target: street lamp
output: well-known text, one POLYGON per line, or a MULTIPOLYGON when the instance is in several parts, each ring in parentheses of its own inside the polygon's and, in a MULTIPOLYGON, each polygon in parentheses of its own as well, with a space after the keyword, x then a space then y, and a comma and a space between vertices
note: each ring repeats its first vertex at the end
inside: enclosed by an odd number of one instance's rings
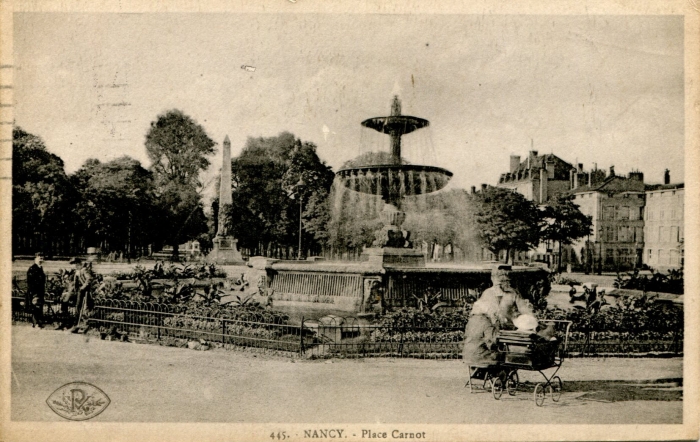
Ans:
POLYGON ((305 183, 301 177, 294 187, 296 195, 298 195, 299 201, 299 225, 298 248, 298 254, 297 259, 300 260, 302 259, 302 192, 303 188, 305 187, 305 183))

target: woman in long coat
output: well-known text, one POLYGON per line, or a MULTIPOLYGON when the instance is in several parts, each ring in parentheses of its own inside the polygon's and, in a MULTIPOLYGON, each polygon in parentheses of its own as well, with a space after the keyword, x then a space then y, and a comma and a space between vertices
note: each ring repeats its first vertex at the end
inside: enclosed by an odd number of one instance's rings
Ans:
POLYGON ((492 280, 493 286, 484 291, 480 298, 473 305, 465 330, 465 338, 463 352, 463 361, 471 365, 489 365, 498 362, 498 356, 496 340, 500 329, 505 326, 511 326, 513 319, 522 314, 532 314, 532 305, 510 286, 509 271, 502 269, 492 271, 492 280))

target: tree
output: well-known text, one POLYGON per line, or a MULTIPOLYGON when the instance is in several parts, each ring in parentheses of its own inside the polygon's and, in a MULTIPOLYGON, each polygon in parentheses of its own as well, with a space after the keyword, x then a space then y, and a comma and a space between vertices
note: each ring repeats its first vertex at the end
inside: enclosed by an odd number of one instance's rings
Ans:
POLYGON ((125 251, 130 258, 133 250, 140 249, 142 253, 159 229, 154 216, 158 209, 155 203, 155 189, 152 173, 141 166, 140 162, 128 156, 124 156, 106 163, 101 163, 95 159, 90 159, 71 177, 75 187, 79 190, 82 198, 75 210, 83 222, 85 236, 90 244, 100 245, 105 251, 125 251))
POLYGON ((72 226, 71 206, 75 195, 72 190, 61 159, 57 156, 47 151, 45 144, 41 138, 16 127, 13 131, 13 155, 12 172, 13 198, 12 202, 13 212, 13 254, 19 251, 28 252, 42 251, 50 256, 53 252, 55 239, 66 237, 72 226))
POLYGON ((511 259, 513 251, 521 251, 528 250, 537 246, 539 242, 541 224, 542 222, 539 211, 533 202, 528 200, 522 195, 511 190, 497 187, 489 187, 474 195, 475 213, 475 221, 479 231, 479 235, 485 246, 493 253, 498 256, 500 251, 506 250, 506 263, 511 259))
POLYGON ((592 217, 583 214, 580 210, 578 205, 574 203, 571 197, 559 197, 544 208, 541 215, 545 220, 544 227, 542 231, 542 239, 556 241, 559 243, 559 251, 558 270, 561 270, 561 261, 562 245, 571 245, 577 240, 586 236, 592 233, 592 217))
POLYGON ((174 109, 158 116, 156 121, 152 122, 146 137, 146 151, 152 163, 151 170, 154 174, 157 198, 159 202, 159 210, 162 222, 160 227, 164 240, 173 246, 173 260, 179 259, 179 244, 193 238, 207 231, 206 217, 203 210, 201 194, 203 186, 199 179, 200 172, 207 169, 210 164, 208 156, 214 153, 215 143, 207 134, 203 127, 180 110, 174 109))
POLYGON ((158 116, 157 120, 151 123, 150 129, 146 136, 146 147, 148 156, 152 163, 151 168, 158 180, 167 183, 174 183, 195 188, 199 186, 199 173, 207 169, 210 163, 207 157, 215 152, 214 148, 215 143, 207 134, 203 127, 179 110, 175 109, 158 116))
POLYGON ((323 225, 323 205, 333 180, 333 172, 317 155, 315 145, 295 138, 292 133, 284 132, 275 137, 263 138, 249 138, 239 157, 232 161, 233 204, 230 210, 231 230, 238 239, 241 246, 259 254, 285 254, 298 243, 299 198, 306 203, 302 215, 305 235, 302 242, 311 250, 321 245, 317 237, 323 225))

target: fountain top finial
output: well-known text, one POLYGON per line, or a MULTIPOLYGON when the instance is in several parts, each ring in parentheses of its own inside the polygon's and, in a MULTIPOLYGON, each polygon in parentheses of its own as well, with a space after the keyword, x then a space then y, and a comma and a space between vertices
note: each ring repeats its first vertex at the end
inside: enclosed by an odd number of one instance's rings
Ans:
POLYGON ((398 96, 399 95, 394 95, 391 107, 391 116, 401 116, 401 101, 398 96))

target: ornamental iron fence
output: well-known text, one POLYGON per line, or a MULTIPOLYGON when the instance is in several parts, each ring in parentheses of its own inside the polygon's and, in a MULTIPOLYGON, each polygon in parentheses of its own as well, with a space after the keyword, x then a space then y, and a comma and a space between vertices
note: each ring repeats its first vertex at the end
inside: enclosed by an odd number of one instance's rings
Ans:
MULTIPOLYGON (((154 342, 185 346, 193 341, 207 345, 228 348, 243 347, 294 353, 315 358, 354 358, 377 357, 435 359, 461 359, 464 329, 456 327, 424 327, 409 325, 403 327, 360 323, 357 318, 329 317, 318 320, 302 319, 300 324, 288 324, 268 311, 253 311, 243 310, 233 318, 221 317, 222 312, 213 310, 210 315, 190 314, 184 306, 118 300, 100 300, 87 317, 88 323, 105 337, 118 335, 135 341, 154 342)), ((589 334, 582 340, 568 340, 567 357, 630 357, 659 354, 678 356, 683 354, 683 336, 679 333, 671 340, 644 340, 631 338, 611 340, 591 339, 589 334)), ((12 321, 31 322, 31 316, 24 308, 24 297, 12 292, 12 321)), ((61 317, 59 300, 47 297, 44 307, 44 314, 48 322, 60 321, 61 317)), ((75 317, 75 307, 70 307, 67 315, 75 317)))

